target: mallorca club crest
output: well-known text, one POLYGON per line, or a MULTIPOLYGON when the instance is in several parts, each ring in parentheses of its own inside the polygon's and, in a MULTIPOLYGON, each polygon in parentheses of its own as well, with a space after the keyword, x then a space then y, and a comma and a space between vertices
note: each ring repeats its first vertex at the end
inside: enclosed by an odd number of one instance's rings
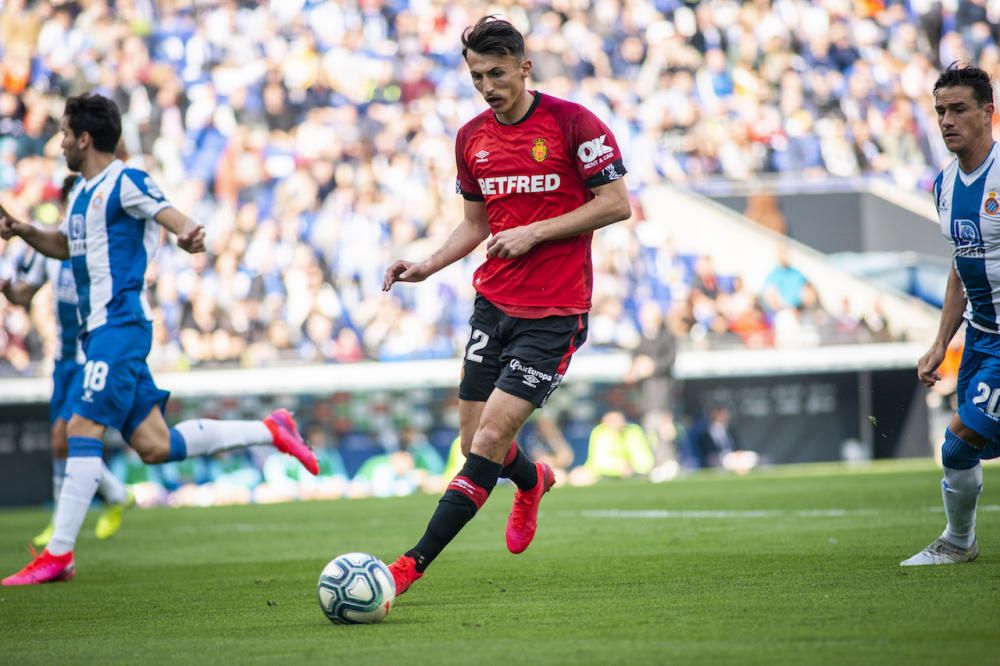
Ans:
POLYGON ((986 200, 985 200, 983 208, 984 212, 990 215, 996 215, 1000 210, 1000 203, 997 198, 997 193, 994 191, 990 191, 986 200))
POLYGON ((531 155, 536 162, 541 162, 545 160, 548 154, 548 149, 544 139, 542 138, 538 138, 534 140, 531 150, 531 155))

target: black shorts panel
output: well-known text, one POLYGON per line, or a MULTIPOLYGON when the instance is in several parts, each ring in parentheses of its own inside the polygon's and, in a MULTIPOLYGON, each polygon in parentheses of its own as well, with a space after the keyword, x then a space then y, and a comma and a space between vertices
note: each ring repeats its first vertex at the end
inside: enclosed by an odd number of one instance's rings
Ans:
POLYGON ((509 317, 480 295, 476 300, 473 316, 470 320, 472 331, 463 362, 463 370, 459 393, 462 400, 486 401, 495 387, 528 401, 540 408, 562 381, 573 353, 585 342, 587 334, 587 314, 527 319, 509 317))

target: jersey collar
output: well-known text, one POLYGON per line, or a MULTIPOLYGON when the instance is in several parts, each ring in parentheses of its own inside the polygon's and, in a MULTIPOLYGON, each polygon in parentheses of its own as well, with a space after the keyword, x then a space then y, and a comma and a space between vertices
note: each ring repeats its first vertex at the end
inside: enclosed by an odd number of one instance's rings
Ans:
POLYGON ((499 125, 506 126, 514 126, 525 122, 532 116, 540 101, 543 94, 537 91, 533 91, 533 100, 529 108, 524 115, 524 116, 514 123, 507 124, 499 121, 494 113, 494 118, 499 125))
POLYGON ((84 188, 89 191, 94 189, 106 176, 113 167, 121 161, 116 159, 110 162, 103 170, 90 179, 84 182, 84 188))

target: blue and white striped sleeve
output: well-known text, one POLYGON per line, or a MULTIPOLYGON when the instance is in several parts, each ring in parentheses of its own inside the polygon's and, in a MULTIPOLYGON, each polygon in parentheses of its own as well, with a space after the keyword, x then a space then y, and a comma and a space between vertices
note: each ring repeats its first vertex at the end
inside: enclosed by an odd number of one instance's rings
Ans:
POLYGON ((120 198, 122 209, 128 214, 136 219, 145 220, 153 219, 157 213, 164 209, 172 206, 147 173, 137 169, 125 169, 120 184, 120 198))
POLYGON ((26 284, 36 289, 41 287, 46 282, 48 277, 47 270, 47 257, 34 250, 29 250, 18 259, 16 269, 16 281, 22 283, 26 284))

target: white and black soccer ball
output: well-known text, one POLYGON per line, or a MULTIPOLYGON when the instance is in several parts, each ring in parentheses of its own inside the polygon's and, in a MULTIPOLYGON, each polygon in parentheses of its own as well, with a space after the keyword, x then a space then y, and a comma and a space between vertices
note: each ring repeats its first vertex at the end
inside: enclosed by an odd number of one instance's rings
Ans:
POLYGON ((373 555, 362 553, 348 553, 339 556, 329 562, 322 571, 317 586, 317 593, 320 606, 327 618, 336 624, 380 623, 388 614, 396 596, 394 580, 386 565, 373 555))

